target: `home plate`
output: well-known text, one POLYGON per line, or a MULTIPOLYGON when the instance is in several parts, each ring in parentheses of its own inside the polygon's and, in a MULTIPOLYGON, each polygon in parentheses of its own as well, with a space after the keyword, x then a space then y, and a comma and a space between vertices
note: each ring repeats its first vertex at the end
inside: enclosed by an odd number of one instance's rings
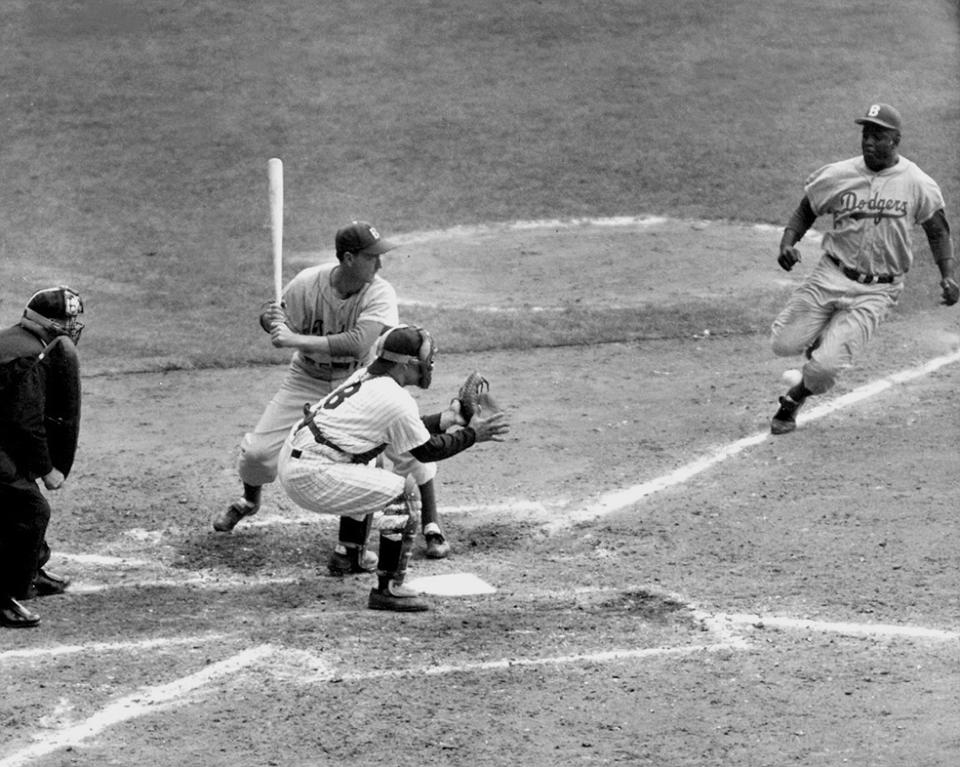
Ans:
POLYGON ((420 592, 433 595, 450 596, 462 596, 495 593, 496 589, 475 575, 467 573, 451 574, 413 578, 405 581, 405 585, 420 592))

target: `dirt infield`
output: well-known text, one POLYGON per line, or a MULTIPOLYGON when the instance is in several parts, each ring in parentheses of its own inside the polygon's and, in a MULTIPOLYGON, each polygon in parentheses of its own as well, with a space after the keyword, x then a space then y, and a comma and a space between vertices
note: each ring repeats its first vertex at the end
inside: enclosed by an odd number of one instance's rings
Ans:
MULTIPOLYGON (((283 367, 86 376, 81 452, 68 486, 54 497, 53 566, 75 579, 69 594, 35 603, 44 620, 39 630, 0 633, 0 672, 4 680, 0 765, 291 765, 628 764, 635 765, 953 765, 958 748, 960 602, 956 552, 956 436, 960 417, 950 403, 960 368, 954 361, 804 424, 791 436, 766 435, 785 363, 769 356, 764 335, 699 333, 679 338, 471 355, 440 354, 433 389, 418 395, 424 410, 438 409, 469 368, 482 368, 513 417, 513 435, 504 445, 483 445, 442 465, 437 490, 454 554, 439 563, 415 555, 413 577, 471 575, 490 593, 434 597, 435 611, 410 617, 366 611, 367 578, 330 579, 322 571, 336 520, 302 513, 271 487, 260 514, 227 536, 212 531, 209 520, 237 491, 233 462, 238 441, 279 381, 283 367), (624 505, 603 505, 608 494, 654 481, 684 468, 686 478, 624 505), (750 446, 701 471, 696 462, 751 436, 750 446)), ((836 397, 955 351, 955 315, 933 308, 892 318, 836 397)), ((775 272, 740 263, 729 280, 719 271, 714 300, 727 301, 745 273, 755 275, 758 295, 786 289, 775 272)), ((551 274, 544 261, 542 304, 551 305, 571 279, 563 258, 551 274)), ((685 274, 664 258, 656 296, 682 292, 685 274)), ((602 277, 603 302, 639 300, 620 282, 602 277)), ((492 304, 493 283, 475 293, 475 304, 492 304)), ((552 235, 532 250, 560 251, 552 235)), ((428 283, 411 301, 438 295, 428 283)))

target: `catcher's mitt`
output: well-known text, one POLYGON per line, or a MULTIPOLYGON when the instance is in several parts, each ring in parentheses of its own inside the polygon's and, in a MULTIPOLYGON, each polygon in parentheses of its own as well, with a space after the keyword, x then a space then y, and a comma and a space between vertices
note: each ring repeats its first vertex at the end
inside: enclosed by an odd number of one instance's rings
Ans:
POLYGON ((470 373, 459 389, 458 398, 460 405, 460 414, 468 424, 476 414, 489 415, 502 411, 501 409, 489 392, 490 386, 488 380, 475 370, 474 372, 470 373))

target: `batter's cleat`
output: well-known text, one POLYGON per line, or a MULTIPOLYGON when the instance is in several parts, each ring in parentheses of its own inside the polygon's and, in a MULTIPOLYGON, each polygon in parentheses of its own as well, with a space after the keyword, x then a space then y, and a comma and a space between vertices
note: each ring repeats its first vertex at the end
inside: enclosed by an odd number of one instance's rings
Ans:
POLYGON ((424 536, 426 543, 426 557, 434 559, 442 559, 447 557, 450 551, 450 547, 438 524, 434 523, 430 523, 424 527, 424 536))
POLYGON ((256 514, 259 509, 259 504, 252 503, 244 498, 241 499, 231 504, 226 511, 213 522, 214 529, 219 532, 231 532, 241 519, 256 514))
POLYGON ((430 609, 429 604, 419 596, 418 592, 402 584, 397 584, 391 580, 386 588, 382 589, 376 588, 371 589, 368 601, 368 608, 376 610, 384 610, 400 612, 415 612, 426 611, 430 609))
POLYGON ((778 435, 789 433, 796 429, 796 414, 802 405, 803 401, 797 402, 788 395, 779 398, 780 406, 771 421, 771 434, 778 435))
POLYGON ((0 625, 11 628, 31 628, 40 624, 40 616, 30 610, 11 597, 0 599, 0 625))
POLYGON ((335 549, 332 553, 328 562, 328 571, 331 576, 342 577, 347 575, 373 572, 377 569, 378 557, 374 552, 364 549, 362 559, 359 555, 359 549, 346 549, 342 552, 335 549))

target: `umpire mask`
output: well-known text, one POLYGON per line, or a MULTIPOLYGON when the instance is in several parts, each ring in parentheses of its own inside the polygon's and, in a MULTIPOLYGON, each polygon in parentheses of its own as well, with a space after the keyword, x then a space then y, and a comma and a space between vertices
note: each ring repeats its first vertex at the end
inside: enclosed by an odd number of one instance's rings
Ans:
POLYGON ((65 285, 36 292, 29 300, 23 316, 58 335, 66 335, 76 344, 79 340, 84 325, 78 318, 85 311, 80 294, 65 285))

